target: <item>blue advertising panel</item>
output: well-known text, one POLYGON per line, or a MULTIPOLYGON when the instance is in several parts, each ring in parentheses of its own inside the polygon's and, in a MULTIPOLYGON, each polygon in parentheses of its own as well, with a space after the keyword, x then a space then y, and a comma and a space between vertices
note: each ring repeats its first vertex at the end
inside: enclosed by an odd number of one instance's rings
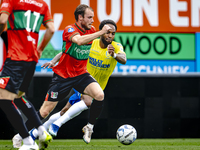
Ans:
POLYGON ((118 63, 113 73, 121 73, 125 75, 126 74, 137 74, 141 73, 152 74, 177 74, 175 73, 183 74, 187 73, 196 72, 195 65, 195 61, 171 61, 153 60, 128 60, 126 64, 124 65, 118 63))

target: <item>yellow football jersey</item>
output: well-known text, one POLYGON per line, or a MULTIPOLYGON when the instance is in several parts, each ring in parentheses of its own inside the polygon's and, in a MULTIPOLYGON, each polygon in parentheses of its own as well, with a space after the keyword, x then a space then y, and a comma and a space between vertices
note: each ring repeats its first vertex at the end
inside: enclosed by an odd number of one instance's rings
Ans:
MULTIPOLYGON (((87 69, 90 74, 95 78, 100 85, 103 90, 104 90, 107 84, 108 80, 116 66, 117 62, 112 56, 108 53, 107 48, 103 49, 100 46, 100 39, 95 39, 92 44, 87 64, 87 69)), ((114 41, 111 42, 113 43, 111 43, 115 49, 115 53, 125 53, 121 44, 114 41)))

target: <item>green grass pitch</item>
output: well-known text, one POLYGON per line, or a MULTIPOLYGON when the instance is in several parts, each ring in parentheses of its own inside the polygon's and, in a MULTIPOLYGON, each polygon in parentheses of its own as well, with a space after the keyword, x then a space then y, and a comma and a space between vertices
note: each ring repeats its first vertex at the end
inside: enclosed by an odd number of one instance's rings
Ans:
MULTIPOLYGON (((93 139, 92 138, 91 143, 87 144, 84 143, 82 139, 62 139, 64 140, 55 139, 50 143, 48 148, 46 149, 49 150, 200 150, 200 139, 138 139, 133 143, 130 145, 123 145, 116 140, 118 139, 93 139)), ((14 148, 12 148, 12 144, 11 140, 0 140, 0 150, 18 150, 14 148)))

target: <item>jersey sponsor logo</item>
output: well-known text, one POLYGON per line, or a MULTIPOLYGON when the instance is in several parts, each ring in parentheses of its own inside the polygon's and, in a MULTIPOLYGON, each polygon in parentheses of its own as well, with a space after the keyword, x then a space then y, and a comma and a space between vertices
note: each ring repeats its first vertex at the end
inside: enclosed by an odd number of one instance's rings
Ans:
POLYGON ((76 30, 73 29, 75 28, 69 28, 68 31, 70 33, 76 30))
POLYGON ((79 60, 87 60, 89 56, 91 46, 90 44, 86 45, 80 45, 80 46, 75 43, 71 43, 73 44, 69 47, 66 46, 66 42, 63 42, 63 49, 62 49, 64 53, 66 53, 75 58, 79 60), (68 50, 65 52, 65 51, 67 48, 68 50))
POLYGON ((99 60, 95 58, 89 57, 89 63, 94 66, 96 67, 103 68, 109 68, 110 66, 110 64, 103 64, 103 61, 101 60, 99 60))
POLYGON ((58 93, 59 92, 53 92, 52 90, 51 95, 52 100, 53 99, 57 99, 58 93))
POLYGON ((0 88, 3 88, 3 90, 6 86, 10 78, 11 77, 3 77, 5 78, 0 78, 0 88))
POLYGON ((87 54, 91 53, 90 52, 89 48, 88 50, 84 50, 77 47, 75 47, 74 51, 76 51, 76 53, 80 53, 82 55, 87 54))
POLYGON ((20 0, 20 2, 25 2, 26 3, 35 5, 39 7, 42 7, 44 5, 41 3, 39 3, 33 0, 20 0))
POLYGON ((4 3, 3 2, 2 7, 8 7, 9 3, 4 3))

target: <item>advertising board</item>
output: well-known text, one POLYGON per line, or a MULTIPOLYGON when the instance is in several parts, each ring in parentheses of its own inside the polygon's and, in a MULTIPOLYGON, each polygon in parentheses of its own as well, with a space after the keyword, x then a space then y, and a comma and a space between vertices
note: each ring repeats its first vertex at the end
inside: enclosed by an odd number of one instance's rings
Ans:
MULTIPOLYGON (((114 72, 115 73, 123 72, 125 74, 135 73, 135 72, 139 73, 143 72, 147 74, 152 73, 165 73, 172 74, 177 72, 183 74, 192 72, 196 73, 200 72, 200 45, 198 41, 200 41, 200 0, 75 0, 71 1, 61 0, 45 0, 49 7, 54 20, 56 32, 48 45, 45 49, 41 58, 36 68, 36 73, 44 75, 47 73, 52 73, 51 70, 41 68, 42 64, 50 60, 62 50, 62 32, 66 26, 75 22, 74 15, 74 11, 79 4, 86 4, 92 7, 94 11, 94 25, 98 31, 99 22, 105 19, 111 19, 115 21, 117 25, 117 32, 115 38, 115 40, 123 45, 127 56, 127 65, 122 65, 118 64, 114 72)), ((1 67, 5 58, 5 54, 2 41, 0 41, 0 67, 1 67)), ((39 33, 40 36, 39 41, 44 34, 44 27, 42 27, 39 33)))
MULTIPOLYGON (((127 61, 126 65, 121 65, 123 64, 118 63, 113 73, 114 74, 123 74, 123 75, 144 73, 149 74, 182 74, 200 72, 200 67, 197 69, 197 63, 200 59, 200 52, 197 59, 196 56, 197 53, 195 47, 199 48, 198 52, 200 51, 200 47, 195 46, 195 40, 200 41, 200 34, 195 34, 191 33, 184 34, 186 33, 124 33, 118 32, 115 36, 115 41, 120 42, 123 46, 125 52, 127 56, 127 61)), ((42 56, 37 65, 36 69, 36 73, 40 73, 45 75, 53 73, 51 69, 47 69, 40 68, 44 63, 50 61, 57 53, 61 52, 62 46, 62 35, 63 31, 56 31, 53 37, 48 45, 45 49, 42 56)), ((45 31, 40 31, 39 36, 41 38, 45 31)))
POLYGON ((52 16, 54 17, 56 29, 60 30, 64 30, 67 24, 71 24, 75 22, 74 15, 74 11, 79 4, 83 3, 88 5, 92 7, 94 11, 94 25, 98 30, 98 26, 101 21, 108 18, 114 20, 117 24, 119 32, 158 32, 189 33, 200 32, 200 0, 75 0, 71 1, 67 0, 45 0, 48 4, 51 9, 52 16))

